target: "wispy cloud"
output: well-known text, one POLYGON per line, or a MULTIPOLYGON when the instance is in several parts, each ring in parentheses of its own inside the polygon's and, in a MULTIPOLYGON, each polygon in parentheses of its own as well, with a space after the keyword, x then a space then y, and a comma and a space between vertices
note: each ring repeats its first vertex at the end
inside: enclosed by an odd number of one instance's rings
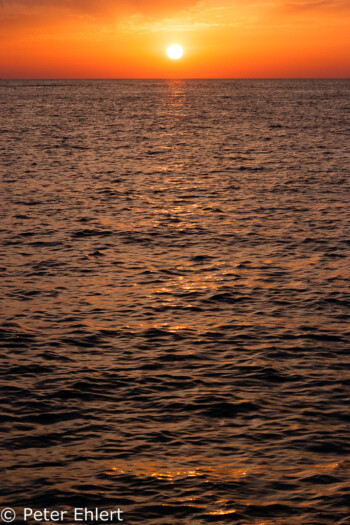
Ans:
POLYGON ((67 9, 72 12, 78 12, 96 16, 102 16, 113 13, 122 13, 126 12, 133 13, 157 13, 176 12, 182 9, 187 8, 196 4, 199 0, 177 0, 175 4, 172 4, 159 0, 64 0, 0 0, 0 8, 4 8, 20 13, 20 8, 38 8, 51 10, 53 8, 60 9, 67 9))
POLYGON ((142 32, 151 32, 155 33, 166 32, 188 32, 199 31, 207 29, 232 26, 237 24, 231 17, 227 18, 224 13, 232 7, 224 6, 213 6, 207 2, 202 1, 192 5, 188 5, 179 12, 177 16, 169 17, 157 17, 141 13, 136 14, 133 16, 125 17, 120 21, 119 30, 129 33, 142 32))
POLYGON ((107 28, 113 27, 124 33, 149 32, 155 33, 168 32, 198 32, 202 30, 229 27, 238 25, 249 28, 256 26, 268 28, 275 24, 285 28, 287 23, 299 27, 304 17, 317 23, 317 15, 327 15, 341 19, 341 13, 350 11, 350 0, 178 0, 174 3, 163 0, 0 0, 0 27, 3 33, 22 27, 35 29, 40 26, 64 25, 79 26, 84 19, 89 24, 107 28))
POLYGON ((195 31, 217 27, 227 26, 227 24, 216 22, 181 22, 170 19, 166 19, 153 22, 129 20, 119 26, 120 30, 126 33, 145 32, 151 32, 155 33, 162 32, 174 32, 178 33, 183 32, 195 31))
POLYGON ((281 10, 288 14, 295 14, 309 12, 335 12, 350 11, 350 2, 347 0, 298 0, 290 1, 281 2, 280 6, 281 10))

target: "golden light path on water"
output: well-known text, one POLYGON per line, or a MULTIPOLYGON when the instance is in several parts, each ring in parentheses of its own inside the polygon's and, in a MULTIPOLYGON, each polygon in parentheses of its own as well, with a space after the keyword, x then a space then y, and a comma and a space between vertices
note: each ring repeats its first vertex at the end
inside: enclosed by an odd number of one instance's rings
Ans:
MULTIPOLYGON (((223 482, 228 483, 238 482, 249 476, 259 477, 268 467, 273 472, 279 466, 273 465, 263 465, 247 466, 238 468, 236 464, 226 462, 222 464, 213 465, 205 458, 201 456, 192 456, 191 461, 197 467, 172 466, 171 461, 162 463, 158 460, 134 461, 118 461, 118 466, 112 466, 110 470, 106 470, 106 475, 115 476, 131 475, 141 479, 154 478, 160 481, 174 482, 192 478, 201 478, 204 483, 210 484, 213 479, 219 479, 223 482)), ((298 470, 292 465, 282 470, 291 483, 297 476, 328 475, 337 469, 348 468, 345 464, 336 463, 314 465, 313 469, 298 470)), ((214 500, 206 514, 214 516, 235 514, 237 510, 233 507, 233 501, 229 498, 214 500)), ((249 507, 258 505, 267 506, 284 503, 275 499, 272 494, 263 500, 234 497, 236 504, 249 507)), ((195 506, 199 497, 190 496, 179 499, 179 503, 185 503, 189 506, 195 506)), ((277 525, 275 520, 259 521, 254 521, 254 525, 277 525)), ((282 519, 279 523, 283 525, 289 525, 290 521, 282 519)), ((325 486, 323 492, 325 496, 332 492, 325 486)), ((315 489, 315 497, 320 492, 315 489)))

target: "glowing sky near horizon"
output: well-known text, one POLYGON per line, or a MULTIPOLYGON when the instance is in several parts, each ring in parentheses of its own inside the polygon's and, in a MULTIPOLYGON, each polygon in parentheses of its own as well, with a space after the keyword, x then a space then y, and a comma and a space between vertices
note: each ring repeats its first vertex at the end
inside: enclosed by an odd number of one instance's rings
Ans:
POLYGON ((181 0, 171 5, 158 0, 119 1, 117 6, 114 0, 0 0, 0 78, 126 78, 295 77, 349 77, 350 38, 348 29, 350 25, 350 5, 348 0, 205 0, 201 1, 181 0), (187 51, 180 60, 169 60, 165 51, 174 41, 187 51))

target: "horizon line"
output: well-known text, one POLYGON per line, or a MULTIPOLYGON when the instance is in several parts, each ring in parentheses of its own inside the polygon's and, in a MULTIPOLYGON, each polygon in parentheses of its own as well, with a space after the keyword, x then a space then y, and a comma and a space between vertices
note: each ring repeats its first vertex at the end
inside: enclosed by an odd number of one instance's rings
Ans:
POLYGON ((164 81, 175 80, 350 80, 350 76, 346 77, 328 76, 330 77, 24 77, 8 77, 6 78, 0 77, 0 81, 8 81, 15 80, 28 81, 43 80, 47 81, 58 80, 112 80, 114 81, 119 80, 121 81, 126 80, 147 80, 151 81, 160 80, 164 81))

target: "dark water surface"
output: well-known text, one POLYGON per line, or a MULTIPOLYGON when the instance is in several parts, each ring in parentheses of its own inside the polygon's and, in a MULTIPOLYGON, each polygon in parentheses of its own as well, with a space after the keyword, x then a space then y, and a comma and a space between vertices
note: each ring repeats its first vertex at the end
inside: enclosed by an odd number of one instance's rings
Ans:
POLYGON ((350 215, 349 152, 349 81, 287 81, 0 81, 1 231, 0 267, 2 296, 1 355, 2 443, 1 503, 7 506, 69 509, 77 507, 123 508, 125 523, 132 525, 203 524, 217 522, 246 525, 296 525, 348 524, 349 438, 350 215))

